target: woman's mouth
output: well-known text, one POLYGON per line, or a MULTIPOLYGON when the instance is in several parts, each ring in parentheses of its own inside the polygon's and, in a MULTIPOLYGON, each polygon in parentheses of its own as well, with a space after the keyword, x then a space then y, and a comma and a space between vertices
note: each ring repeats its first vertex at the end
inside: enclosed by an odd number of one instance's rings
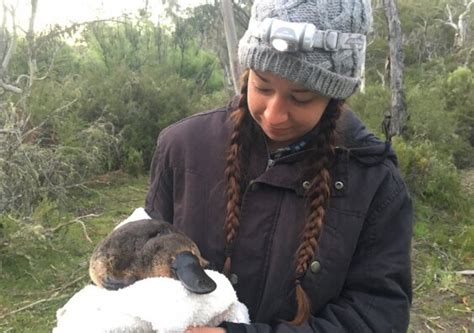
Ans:
POLYGON ((287 133, 288 129, 286 128, 279 128, 269 127, 268 129, 268 133, 272 135, 269 136, 281 136, 287 133))

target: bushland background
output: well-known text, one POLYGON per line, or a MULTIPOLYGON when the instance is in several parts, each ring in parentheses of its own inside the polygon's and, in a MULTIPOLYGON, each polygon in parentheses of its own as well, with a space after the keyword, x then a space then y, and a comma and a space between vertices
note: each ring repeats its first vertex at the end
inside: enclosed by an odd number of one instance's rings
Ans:
MULTIPOLYGON (((220 3, 215 1, 189 9, 180 8, 176 1, 166 1, 164 19, 152 20, 146 0, 142 9, 130 15, 65 26, 56 25, 37 33, 32 27, 23 32, 13 24, 14 10, 4 4, 0 32, 0 328, 5 332, 48 332, 55 324, 55 312, 70 296, 89 282, 87 272, 88 258, 95 244, 136 207, 143 206, 147 185, 147 174, 157 135, 168 124, 197 112, 224 105, 233 94, 220 3)), ((472 0, 399 0, 398 5, 402 29, 405 72, 405 93, 409 118, 401 134, 392 140, 399 157, 400 167, 413 197, 416 217, 413 244, 414 297, 410 332, 468 332, 473 330, 474 279, 469 271, 474 269, 474 7, 472 0)), ((374 28, 369 37, 365 93, 356 94, 348 102, 372 131, 384 138, 383 119, 390 107, 390 81, 387 68, 387 23, 381 1, 374 1, 374 28)), ((251 0, 238 0, 232 4, 239 38, 249 19, 251 0)), ((30 4, 42 5, 34 0, 30 4)))

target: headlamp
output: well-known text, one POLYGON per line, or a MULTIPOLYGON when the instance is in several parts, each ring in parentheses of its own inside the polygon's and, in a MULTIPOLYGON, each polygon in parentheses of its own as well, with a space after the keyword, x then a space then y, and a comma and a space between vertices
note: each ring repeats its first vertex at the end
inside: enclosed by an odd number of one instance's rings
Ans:
POLYGON ((335 51, 341 49, 361 49, 365 48, 366 39, 365 35, 353 33, 344 33, 332 30, 318 30, 313 24, 309 23, 289 22, 280 20, 273 18, 266 18, 257 28, 252 35, 271 45, 277 50, 281 52, 298 52, 296 51, 309 52, 316 48, 321 48, 327 51, 335 51))
POLYGON ((273 40, 272 38, 272 46, 277 50, 281 52, 286 52, 289 50, 290 46, 289 44, 286 40, 278 38, 274 38, 273 40))

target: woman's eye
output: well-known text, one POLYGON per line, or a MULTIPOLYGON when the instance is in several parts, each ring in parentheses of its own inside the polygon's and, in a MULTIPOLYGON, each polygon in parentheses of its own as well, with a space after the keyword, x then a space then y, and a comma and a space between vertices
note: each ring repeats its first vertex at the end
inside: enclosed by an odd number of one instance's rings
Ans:
POLYGON ((255 85, 256 90, 263 93, 267 93, 271 91, 271 89, 264 88, 256 86, 255 85))
POLYGON ((291 96, 291 100, 295 103, 299 105, 303 105, 308 103, 312 101, 312 98, 308 99, 301 99, 294 97, 296 96, 291 96))

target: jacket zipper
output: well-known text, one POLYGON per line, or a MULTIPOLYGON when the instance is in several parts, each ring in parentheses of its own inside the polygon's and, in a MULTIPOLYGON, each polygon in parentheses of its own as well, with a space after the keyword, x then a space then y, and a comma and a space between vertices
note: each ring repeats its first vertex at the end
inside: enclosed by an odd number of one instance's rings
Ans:
POLYGON ((267 163, 267 165, 265 171, 266 171, 275 165, 275 160, 274 160, 270 158, 268 158, 267 163))

